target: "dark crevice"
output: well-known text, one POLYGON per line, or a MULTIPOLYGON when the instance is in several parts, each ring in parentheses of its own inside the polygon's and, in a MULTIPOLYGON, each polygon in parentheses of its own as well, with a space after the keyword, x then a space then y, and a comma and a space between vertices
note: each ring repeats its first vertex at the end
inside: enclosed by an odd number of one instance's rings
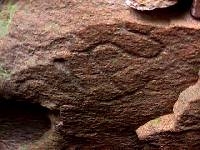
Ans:
POLYGON ((52 61, 55 63, 64 63, 66 61, 65 58, 56 58, 52 61))
POLYGON ((9 101, 1 100, 0 103, 0 149, 3 148, 3 149, 12 150, 16 149, 26 144, 32 143, 40 139, 44 134, 45 133, 51 129, 51 121, 49 118, 49 111, 48 109, 43 107, 38 104, 33 104, 25 102, 9 101))

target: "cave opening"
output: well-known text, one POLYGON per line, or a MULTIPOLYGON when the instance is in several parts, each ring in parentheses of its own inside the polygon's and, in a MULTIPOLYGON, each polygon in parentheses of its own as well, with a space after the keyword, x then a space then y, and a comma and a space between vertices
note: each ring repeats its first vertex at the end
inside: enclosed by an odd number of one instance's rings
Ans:
POLYGON ((43 107, 38 104, 34 104, 22 101, 9 101, 1 100, 0 103, 0 149, 14 150, 24 145, 35 142, 41 138, 45 133, 51 129, 51 121, 49 118, 49 111, 48 109, 43 107))

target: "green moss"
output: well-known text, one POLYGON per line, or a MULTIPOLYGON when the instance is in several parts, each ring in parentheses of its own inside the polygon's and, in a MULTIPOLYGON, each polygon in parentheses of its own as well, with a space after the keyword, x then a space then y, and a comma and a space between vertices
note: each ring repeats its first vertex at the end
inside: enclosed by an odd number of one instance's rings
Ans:
POLYGON ((22 145, 24 146, 21 146, 17 149, 22 150, 28 150, 29 149, 27 145, 22 145))
POLYGON ((9 33, 9 27, 12 22, 14 15, 17 9, 17 5, 12 3, 10 0, 7 4, 3 4, 2 9, 0 12, 0 37, 3 37, 9 33))
POLYGON ((152 125, 158 125, 161 121, 161 119, 159 118, 157 118, 151 121, 152 125))
POLYGON ((0 79, 8 79, 10 76, 10 72, 6 71, 8 70, 2 69, 4 68, 0 66, 0 79))

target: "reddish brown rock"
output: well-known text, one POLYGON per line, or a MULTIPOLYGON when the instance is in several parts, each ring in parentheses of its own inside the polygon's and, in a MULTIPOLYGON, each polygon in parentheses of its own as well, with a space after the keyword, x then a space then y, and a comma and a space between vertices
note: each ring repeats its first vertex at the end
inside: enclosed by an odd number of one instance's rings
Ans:
POLYGON ((193 3, 191 11, 192 16, 197 19, 200 19, 200 1, 198 0, 193 0, 193 3))
MULTIPOLYGON (((150 120, 159 116, 170 113, 180 93, 189 86, 197 81, 200 64, 200 56, 199 43, 200 27, 199 23, 191 18, 188 11, 185 15, 173 12, 155 15, 139 14, 136 12, 131 12, 125 5, 124 0, 118 0, 114 1, 106 0, 86 0, 82 1, 74 0, 38 0, 34 1, 18 1, 17 4, 19 6, 10 25, 8 35, 0 39, 0 84, 0 98, 25 101, 31 103, 38 103, 44 107, 48 108, 50 112, 58 114, 52 126, 53 130, 56 134, 51 133, 48 139, 48 131, 42 139, 42 143, 48 143, 52 149, 57 148, 70 149, 91 149, 93 148, 106 149, 112 148, 137 149, 140 144, 135 131, 139 127, 150 120), (58 118, 59 111, 61 112, 58 118)), ((41 145, 40 140, 32 145, 39 149, 44 149, 46 144, 41 145)))
POLYGON ((181 93, 178 100, 174 106, 174 113, 169 115, 163 116, 149 122, 137 129, 137 132, 139 139, 143 141, 144 145, 150 149, 156 148, 159 149, 189 149, 198 150, 200 147, 200 91, 200 79, 195 85, 190 87, 181 93))

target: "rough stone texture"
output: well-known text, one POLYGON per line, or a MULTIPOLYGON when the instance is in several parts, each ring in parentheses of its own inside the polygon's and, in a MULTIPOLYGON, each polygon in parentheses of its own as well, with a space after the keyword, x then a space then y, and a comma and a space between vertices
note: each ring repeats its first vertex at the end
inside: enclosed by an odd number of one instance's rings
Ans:
POLYGON ((174 113, 169 115, 166 115, 151 121, 140 127, 137 131, 138 136, 140 140, 142 140, 146 147, 150 149, 185 149, 189 149, 198 150, 200 147, 200 78, 199 81, 194 85, 190 87, 180 94, 180 96, 177 102, 175 103, 174 108, 174 113))
MULTIPOLYGON (((198 78, 198 73, 200 66, 200 29, 200 24, 191 18, 188 11, 172 9, 153 14, 141 14, 126 7, 124 0, 117 0, 113 1, 109 0, 43 0, 25 1, 21 0, 16 3, 19 6, 12 23, 10 27, 10 31, 8 35, 0 39, 0 62, 1 66, 0 93, 0 97, 7 99, 19 99, 31 103, 38 103, 52 111, 61 111, 59 119, 58 118, 54 121, 57 134, 53 134, 55 130, 52 130, 50 139, 47 138, 47 142, 51 147, 46 149, 91 149, 95 148, 102 149, 122 148, 127 149, 137 149, 140 145, 135 130, 150 120, 159 116, 170 113, 180 93, 192 84, 196 82, 198 78)), ((36 149, 45 149, 46 144, 41 145, 39 140, 37 146, 31 145, 36 149)))
POLYGON ((200 7, 200 1, 198 0, 194 0, 191 11, 191 14, 194 18, 199 19, 200 19, 200 9, 199 11, 200 7))
POLYGON ((164 8, 172 6, 178 3, 178 0, 126 0, 126 4, 131 7, 138 10, 151 10, 159 8, 164 8))
MULTIPOLYGON (((184 130, 197 129, 199 129, 200 127, 200 78, 196 85, 190 87, 180 94, 179 99, 175 104, 174 107, 174 114, 175 114, 178 121, 176 124, 177 124, 177 128, 184 130)), ((199 74, 200 76, 200 71, 199 74)))

